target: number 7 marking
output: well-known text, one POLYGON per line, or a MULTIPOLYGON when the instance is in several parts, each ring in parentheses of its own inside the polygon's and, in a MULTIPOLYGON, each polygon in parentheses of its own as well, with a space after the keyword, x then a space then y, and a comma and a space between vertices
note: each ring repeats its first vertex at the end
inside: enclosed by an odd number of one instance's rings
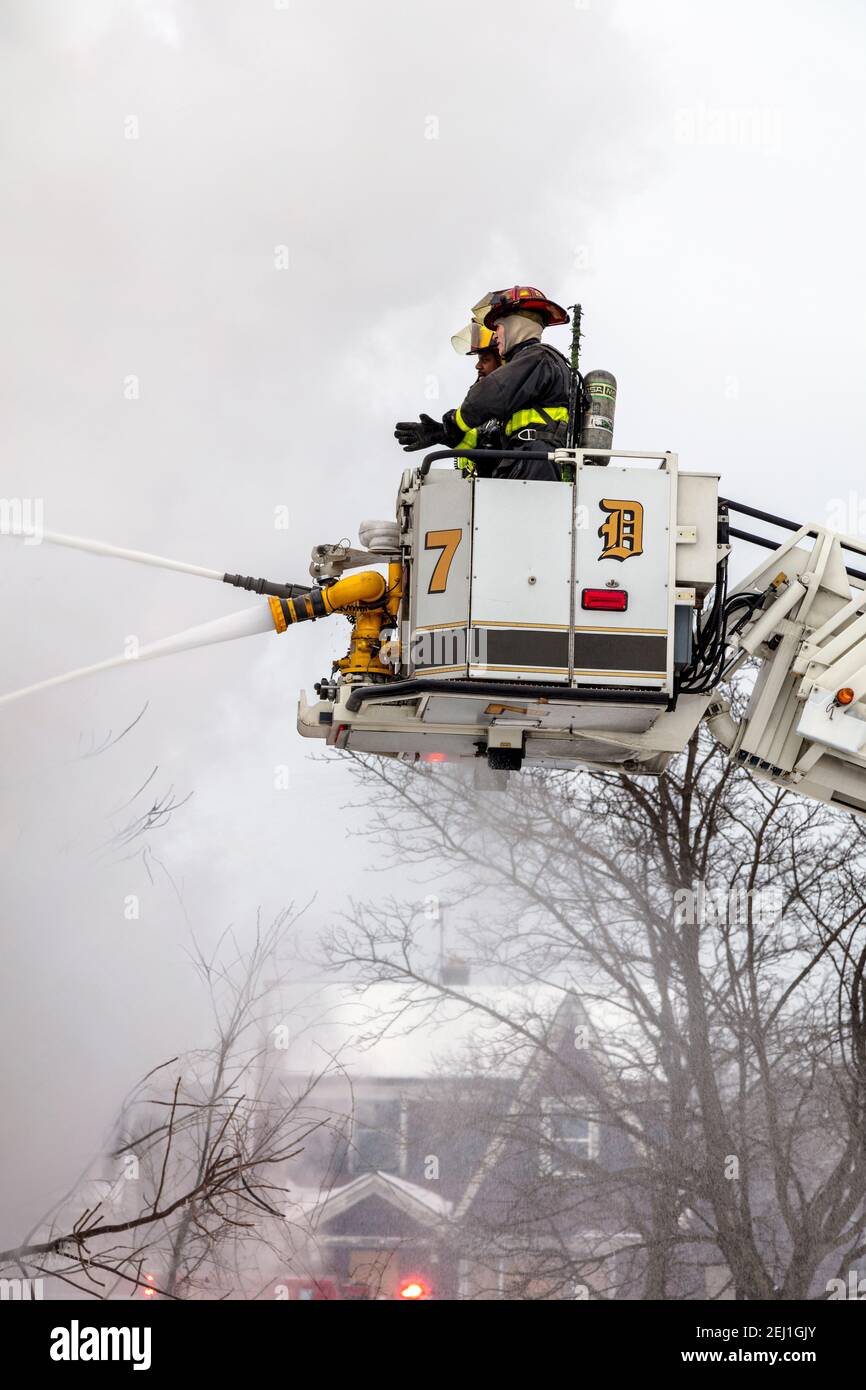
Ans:
POLYGON ((426 532, 424 550, 441 549, 441 553, 433 570, 427 592, 429 594, 445 592, 452 561, 462 538, 462 528, 426 532))

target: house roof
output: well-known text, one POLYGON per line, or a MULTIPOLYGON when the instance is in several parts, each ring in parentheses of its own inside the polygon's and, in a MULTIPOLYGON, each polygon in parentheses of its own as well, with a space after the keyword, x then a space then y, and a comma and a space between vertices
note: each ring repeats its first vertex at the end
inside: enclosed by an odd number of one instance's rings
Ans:
POLYGON ((539 1041, 545 1041, 566 991, 552 985, 531 985, 519 988, 490 985, 470 985, 459 989, 459 997, 444 998, 436 986, 379 983, 365 987, 357 984, 313 981, 280 994, 278 1017, 289 1030, 284 1069, 298 1075, 316 1075, 334 1065, 352 1076, 384 1079, 424 1078, 436 1075, 469 1076, 479 1073, 494 1055, 497 1077, 520 1076, 539 1041))
MULTIPOLYGON (((508 1119, 524 1116, 545 1083, 557 1082, 557 1062, 555 1058, 575 1048, 574 1031, 576 1025, 588 1023, 586 1013, 579 999, 573 995, 564 995, 552 1021, 545 1049, 537 1048, 529 1052, 509 1108, 508 1119)), ((461 1223, 474 1207, 484 1207, 485 1199, 496 1192, 498 1171, 512 1145, 511 1128, 507 1119, 491 1139, 454 1212, 455 1223, 461 1223)), ((578 1082, 596 1087, 604 1085, 598 1059, 590 1052, 583 1054, 582 1046, 576 1050, 582 1057, 579 1076, 571 1066, 567 1072, 570 1089, 578 1082)), ((604 1126, 603 1130, 614 1142, 606 1145, 602 1162, 614 1160, 613 1168, 619 1166, 623 1141, 616 1131, 604 1126)))
POLYGON ((314 1214, 316 1226, 333 1220, 352 1208, 372 1198, 378 1198, 423 1225, 436 1225, 450 1215, 452 1203, 428 1187, 422 1187, 397 1176, 376 1171, 364 1174, 346 1184, 334 1189, 323 1198, 320 1192, 299 1199, 288 1208, 286 1214, 290 1220, 295 1213, 307 1215, 314 1214))

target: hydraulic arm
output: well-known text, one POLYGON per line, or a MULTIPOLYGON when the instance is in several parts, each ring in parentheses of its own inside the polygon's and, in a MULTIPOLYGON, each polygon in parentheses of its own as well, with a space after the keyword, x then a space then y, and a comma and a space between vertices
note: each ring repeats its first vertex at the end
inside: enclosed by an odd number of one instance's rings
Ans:
POLYGON ((748 533, 730 532, 774 552, 738 585, 727 602, 741 605, 721 642, 727 653, 718 675, 726 677, 751 663, 756 670, 748 708, 739 723, 733 721, 724 698, 717 694, 707 709, 708 724, 714 735, 753 776, 866 815, 866 572, 847 563, 844 552, 866 555, 865 543, 818 525, 804 526, 730 502, 731 511, 742 511, 793 532, 783 543, 748 533))

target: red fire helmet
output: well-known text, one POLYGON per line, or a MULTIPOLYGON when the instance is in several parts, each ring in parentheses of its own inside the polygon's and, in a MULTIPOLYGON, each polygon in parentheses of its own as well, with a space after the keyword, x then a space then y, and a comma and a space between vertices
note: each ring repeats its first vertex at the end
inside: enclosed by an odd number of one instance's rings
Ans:
POLYGON ((486 312, 482 321, 486 327, 493 328, 497 320, 511 313, 528 312, 539 314, 543 319, 546 327, 569 323, 569 316, 565 309, 546 297, 540 290, 527 286, 516 286, 508 289, 494 291, 486 297, 486 312))

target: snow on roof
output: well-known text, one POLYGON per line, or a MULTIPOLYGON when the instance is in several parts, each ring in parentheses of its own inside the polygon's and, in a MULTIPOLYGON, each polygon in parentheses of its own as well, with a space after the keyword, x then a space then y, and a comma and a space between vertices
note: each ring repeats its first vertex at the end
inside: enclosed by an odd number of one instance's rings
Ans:
POLYGON ((562 989, 548 985, 513 987, 482 985, 461 987, 462 1000, 444 998, 435 988, 398 983, 358 984, 314 981, 282 992, 277 1014, 289 1031, 284 1070, 301 1075, 317 1075, 333 1065, 352 1076, 388 1079, 428 1077, 443 1073, 468 1076, 484 1069, 484 1061, 495 1053, 497 1075, 516 1075, 522 1070, 534 1049, 533 1039, 541 1040, 566 995, 562 989), (522 1026, 531 1035, 527 1038, 519 1031, 522 1026))
POLYGON ((442 1216, 448 1215, 452 1209, 453 1203, 433 1190, 429 1186, 423 1187, 391 1173, 378 1174, 385 1184, 393 1188, 398 1192, 427 1207, 436 1214, 442 1216))
POLYGON ((360 1175, 350 1182, 335 1188, 324 1194, 321 1190, 299 1189, 292 1193, 292 1200, 286 1210, 288 1220, 314 1215, 317 1224, 325 1222, 369 1197, 378 1196, 410 1214, 416 1213, 420 1209, 431 1217, 442 1219, 450 1215, 453 1203, 436 1192, 390 1173, 376 1171, 360 1175))

